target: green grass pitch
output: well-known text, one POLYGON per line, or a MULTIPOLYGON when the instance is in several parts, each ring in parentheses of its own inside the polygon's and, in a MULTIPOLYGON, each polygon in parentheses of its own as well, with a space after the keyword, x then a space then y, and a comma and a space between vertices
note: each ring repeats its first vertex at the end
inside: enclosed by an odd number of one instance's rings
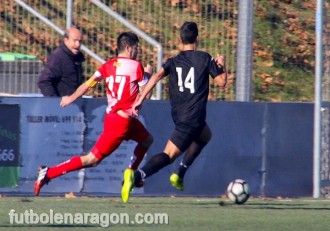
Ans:
POLYGON ((0 198, 0 230, 41 230, 45 231, 50 230, 132 230, 136 231, 143 230, 186 230, 193 231, 202 230, 211 231, 215 230, 256 231, 276 231, 281 230, 285 231, 310 230, 316 231, 330 230, 330 199, 320 199, 302 198, 294 199, 290 198, 284 199, 267 199, 251 198, 243 205, 236 205, 225 199, 219 198, 197 197, 132 197, 127 204, 122 203, 120 197, 90 197, 80 196, 73 198, 57 197, 53 196, 41 197, 14 197, 6 196, 0 198), (151 220, 149 218, 148 223, 138 224, 130 222, 129 224, 111 224, 107 227, 103 227, 93 221, 86 224, 48 224, 10 224, 9 212, 13 209, 17 213, 22 213, 32 210, 37 214, 51 214, 50 209, 55 213, 71 213, 116 214, 123 213, 128 214, 132 221, 137 214, 149 215, 157 213, 168 214, 168 224, 149 224, 151 220))

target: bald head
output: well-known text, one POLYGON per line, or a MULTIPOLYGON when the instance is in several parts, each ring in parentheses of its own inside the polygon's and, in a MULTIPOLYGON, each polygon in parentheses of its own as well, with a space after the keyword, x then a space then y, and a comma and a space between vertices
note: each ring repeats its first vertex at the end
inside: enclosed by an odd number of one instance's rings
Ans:
POLYGON ((75 55, 79 53, 80 48, 82 40, 82 32, 78 29, 77 28, 73 26, 67 29, 66 29, 64 37, 64 43, 69 50, 75 55))

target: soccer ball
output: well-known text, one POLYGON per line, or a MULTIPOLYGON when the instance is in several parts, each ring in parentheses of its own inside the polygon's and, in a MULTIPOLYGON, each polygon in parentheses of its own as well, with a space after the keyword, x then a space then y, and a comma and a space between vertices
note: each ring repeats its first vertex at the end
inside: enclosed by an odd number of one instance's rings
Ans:
POLYGON ((237 179, 231 182, 230 183, 227 188, 227 195, 230 200, 237 204, 244 204, 248 199, 250 195, 249 192, 249 187, 246 181, 241 179, 237 179))

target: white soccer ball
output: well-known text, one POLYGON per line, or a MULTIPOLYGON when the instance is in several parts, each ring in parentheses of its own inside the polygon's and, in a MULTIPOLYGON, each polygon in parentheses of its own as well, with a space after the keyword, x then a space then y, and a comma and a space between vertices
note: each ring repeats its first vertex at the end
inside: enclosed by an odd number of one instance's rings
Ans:
POLYGON ((230 183, 227 188, 227 195, 230 200, 237 204, 244 204, 248 199, 250 195, 249 192, 249 187, 246 181, 241 179, 237 179, 231 182, 230 183))

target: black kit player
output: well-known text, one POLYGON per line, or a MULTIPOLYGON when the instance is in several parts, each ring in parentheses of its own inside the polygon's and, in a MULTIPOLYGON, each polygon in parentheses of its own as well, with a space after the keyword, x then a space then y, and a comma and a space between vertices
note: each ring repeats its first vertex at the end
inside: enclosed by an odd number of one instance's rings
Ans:
POLYGON ((156 74, 152 76, 142 92, 138 100, 133 106, 133 113, 137 116, 144 100, 148 94, 158 82, 165 76, 169 76, 170 101, 172 109, 171 113, 175 128, 163 151, 155 155, 141 168, 135 171, 132 170, 124 176, 124 182, 122 190, 122 196, 129 198, 131 190, 135 185, 139 185, 141 181, 157 172, 174 161, 177 157, 186 152, 181 162, 177 173, 173 173, 170 177, 170 181, 174 187, 180 190, 184 189, 183 180, 186 171, 211 138, 212 134, 210 129, 206 122, 206 108, 209 91, 209 74, 220 87, 224 87, 227 80, 227 73, 225 67, 225 60, 223 56, 218 55, 216 59, 206 52, 195 50, 198 43, 198 28, 196 22, 185 22, 182 26, 180 30, 181 51, 178 55, 167 60, 156 74))

